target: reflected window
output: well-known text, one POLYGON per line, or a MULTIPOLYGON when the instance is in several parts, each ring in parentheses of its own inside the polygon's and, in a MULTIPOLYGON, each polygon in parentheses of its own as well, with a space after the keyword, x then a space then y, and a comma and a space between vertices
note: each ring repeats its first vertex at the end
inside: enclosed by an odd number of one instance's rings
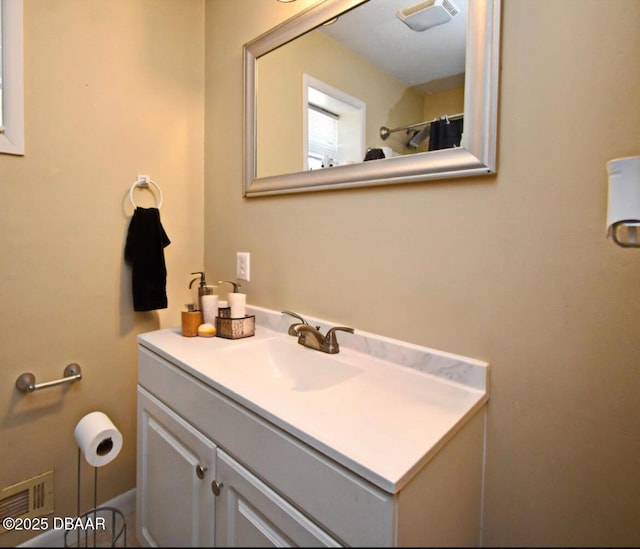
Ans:
POLYGON ((304 107, 303 120, 305 143, 305 169, 308 170, 349 164, 363 161, 365 152, 366 106, 364 101, 349 95, 309 75, 303 74, 303 103, 304 107))
POLYGON ((0 3, 0 133, 4 133, 3 126, 3 116, 2 83, 3 72, 2 69, 2 50, 3 52, 2 43, 2 13, 3 9, 2 3, 0 3))
POLYGON ((308 165, 309 169, 318 169, 326 167, 331 167, 338 158, 338 129, 339 115, 322 108, 310 102, 308 108, 308 158, 308 165))
POLYGON ((15 154, 20 155, 24 154, 23 60, 23 0, 0 0, 0 153, 15 154))

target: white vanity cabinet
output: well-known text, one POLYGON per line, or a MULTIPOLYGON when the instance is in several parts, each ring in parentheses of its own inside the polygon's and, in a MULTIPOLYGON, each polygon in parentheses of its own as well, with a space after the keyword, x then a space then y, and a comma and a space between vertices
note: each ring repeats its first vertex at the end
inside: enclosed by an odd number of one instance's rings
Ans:
POLYGON ((141 541, 150 546, 179 547, 214 546, 214 500, 210 486, 216 470, 216 445, 143 388, 138 387, 137 506, 138 535, 141 541))
MULTIPOLYGON (((349 421, 331 422, 326 427, 338 431, 348 425, 348 436, 355 440, 381 436, 380 442, 358 460, 314 441, 314 424, 308 434, 294 423, 303 413, 286 418, 256 404, 256 399, 223 381, 209 368, 212 357, 206 356, 198 367, 202 348, 227 347, 236 342, 204 343, 167 329, 139 336, 138 361, 137 538, 141 544, 151 546, 247 547, 266 546, 357 546, 380 547, 407 546, 476 546, 480 544, 480 515, 483 466, 485 397, 480 394, 463 421, 425 452, 425 457, 397 481, 397 488, 369 464, 404 453, 393 447, 417 431, 410 418, 388 419, 400 431, 387 438, 379 409, 384 403, 371 402, 371 422, 358 422, 358 428, 349 427, 349 421)), ((314 396, 304 391, 290 398, 306 405, 314 396)), ((428 415, 419 418, 418 430, 432 431, 428 415)), ((398 413, 398 406, 389 406, 389 414, 398 413)), ((443 398, 438 386, 435 400, 443 398)), ((328 402, 339 405, 332 395, 328 402)), ((315 415, 324 416, 323 408, 315 415)))
POLYGON ((217 476, 220 480, 220 497, 216 504, 215 522, 216 526, 215 546, 223 547, 338 547, 339 543, 230 456, 219 449, 217 465, 217 476))
POLYGON ((163 547, 232 547, 340 546, 333 539, 244 467, 168 407, 139 385, 138 390, 138 450, 137 533, 140 540, 147 545, 163 547))

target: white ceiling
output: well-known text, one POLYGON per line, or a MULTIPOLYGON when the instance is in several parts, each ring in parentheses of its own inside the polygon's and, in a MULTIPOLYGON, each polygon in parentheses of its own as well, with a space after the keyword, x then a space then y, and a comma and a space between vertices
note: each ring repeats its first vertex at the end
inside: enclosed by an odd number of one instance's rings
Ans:
POLYGON ((426 92, 464 86, 464 78, 467 0, 450 0, 460 12, 447 23, 419 32, 412 30, 396 16, 397 11, 423 3, 424 0, 369 0, 341 16, 335 23, 321 27, 321 30, 353 51, 363 56, 397 79, 411 85, 419 86, 426 92))

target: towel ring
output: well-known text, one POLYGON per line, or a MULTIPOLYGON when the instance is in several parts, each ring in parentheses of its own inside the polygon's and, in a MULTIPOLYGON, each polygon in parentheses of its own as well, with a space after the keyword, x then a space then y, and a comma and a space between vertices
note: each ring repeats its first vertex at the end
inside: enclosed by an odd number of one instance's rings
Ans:
POLYGON ((137 208, 133 198, 133 193, 134 189, 139 188, 149 188, 149 185, 152 185, 157 190, 159 197, 157 201, 157 208, 160 209, 162 205, 163 201, 163 196, 160 187, 147 176, 139 176, 137 180, 133 183, 130 189, 129 195, 130 201, 133 207, 137 208))

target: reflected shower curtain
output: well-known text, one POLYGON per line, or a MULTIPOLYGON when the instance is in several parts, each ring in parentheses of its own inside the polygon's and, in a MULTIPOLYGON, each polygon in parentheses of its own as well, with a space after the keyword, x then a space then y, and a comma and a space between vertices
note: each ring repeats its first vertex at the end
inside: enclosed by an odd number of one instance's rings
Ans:
POLYGON ((430 151, 451 148, 460 146, 463 129, 463 118, 451 120, 445 118, 431 122, 430 129, 429 145, 428 150, 430 151))

